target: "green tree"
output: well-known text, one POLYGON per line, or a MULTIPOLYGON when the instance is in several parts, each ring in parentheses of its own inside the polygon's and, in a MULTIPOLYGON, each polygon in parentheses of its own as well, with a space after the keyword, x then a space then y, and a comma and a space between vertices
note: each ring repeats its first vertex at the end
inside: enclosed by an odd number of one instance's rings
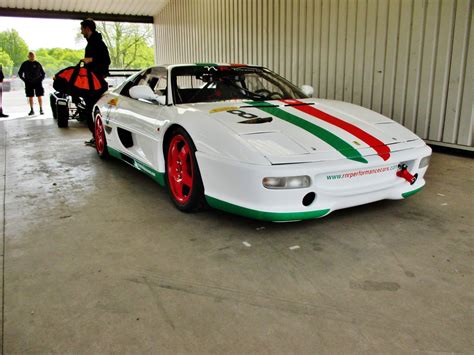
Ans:
POLYGON ((104 41, 109 49, 111 61, 111 68, 141 68, 152 65, 154 61, 152 26, 143 24, 135 24, 115 22, 101 22, 97 24, 97 29, 102 35, 104 41))
POLYGON ((51 48, 49 49, 43 48, 36 50, 36 60, 41 63, 46 74, 46 76, 52 76, 61 69, 70 66, 76 65, 83 56, 83 51, 81 50, 66 49, 60 48, 51 48))
POLYGON ((77 64, 84 56, 84 51, 82 50, 64 49, 62 58, 67 61, 73 64, 77 64))
POLYGON ((26 43, 20 36, 16 30, 13 29, 1 32, 0 33, 0 48, 8 54, 13 62, 14 66, 20 66, 23 61, 27 60, 28 51, 28 47, 26 43))
POLYGON ((138 46, 135 59, 133 61, 130 67, 130 68, 137 69, 144 68, 150 66, 154 64, 154 48, 150 46, 138 46))
POLYGON ((4 74, 4 76, 12 76, 13 62, 9 55, 2 49, 0 49, 0 63, 2 66, 2 70, 4 74))

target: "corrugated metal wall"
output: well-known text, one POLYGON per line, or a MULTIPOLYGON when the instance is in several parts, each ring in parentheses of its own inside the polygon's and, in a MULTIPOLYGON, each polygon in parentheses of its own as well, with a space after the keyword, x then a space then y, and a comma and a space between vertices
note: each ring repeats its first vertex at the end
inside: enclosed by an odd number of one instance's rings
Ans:
POLYGON ((473 27, 473 0, 171 0, 155 18, 157 63, 192 62, 230 62, 259 64, 266 66, 296 83, 313 85, 317 96, 351 102, 373 109, 403 124, 423 138, 433 142, 441 142, 472 149, 473 143, 474 56, 473 27))

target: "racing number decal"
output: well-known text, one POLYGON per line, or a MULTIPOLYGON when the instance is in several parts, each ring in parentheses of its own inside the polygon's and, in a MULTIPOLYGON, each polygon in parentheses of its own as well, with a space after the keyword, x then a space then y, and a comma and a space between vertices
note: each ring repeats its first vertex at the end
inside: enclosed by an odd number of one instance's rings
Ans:
POLYGON ((244 119, 243 121, 238 121, 238 123, 245 124, 259 124, 271 122, 273 120, 272 117, 260 117, 257 115, 233 108, 234 109, 226 110, 226 112, 237 115, 238 116, 244 119))
POLYGON ((254 114, 250 113, 241 110, 237 110, 236 109, 232 110, 228 110, 227 112, 233 114, 238 115, 238 116, 243 118, 248 119, 258 118, 258 116, 254 114))

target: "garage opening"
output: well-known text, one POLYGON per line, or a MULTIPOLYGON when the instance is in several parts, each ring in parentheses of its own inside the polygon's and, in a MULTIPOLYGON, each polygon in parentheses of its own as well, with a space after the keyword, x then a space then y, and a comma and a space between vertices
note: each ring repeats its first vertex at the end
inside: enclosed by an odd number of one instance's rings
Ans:
MULTIPOLYGON (((63 68, 70 66, 77 65, 84 56, 84 49, 86 45, 86 41, 80 33, 80 20, 0 17, 0 61, 5 77, 4 92, 19 90, 23 89, 23 84, 18 77, 18 71, 20 66, 27 58, 29 51, 35 51, 36 59, 42 66, 46 74, 45 87, 51 87, 53 75, 63 68)), ((97 28, 108 48, 111 60, 111 69, 139 69, 154 64, 154 49, 153 26, 149 23, 140 23, 105 21, 96 21, 97 28)))

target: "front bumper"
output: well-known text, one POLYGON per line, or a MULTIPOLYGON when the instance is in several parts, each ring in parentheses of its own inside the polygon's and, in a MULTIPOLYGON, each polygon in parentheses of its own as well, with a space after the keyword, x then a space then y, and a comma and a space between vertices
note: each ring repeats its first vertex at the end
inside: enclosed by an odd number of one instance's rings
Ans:
POLYGON ((420 161, 423 157, 431 155, 431 149, 425 145, 420 147, 392 153, 390 159, 384 162, 377 156, 367 156, 368 164, 363 164, 348 160, 326 161, 310 163, 263 166, 225 160, 198 152, 196 154, 205 190, 206 200, 212 207, 251 218, 272 221, 287 221, 317 218, 322 217, 336 210, 365 204, 385 199, 400 199, 405 198, 421 190, 425 183, 424 177, 427 167, 418 169, 420 161), (309 175, 312 180, 311 186, 303 189, 285 190, 271 190, 263 187, 262 178, 272 176, 295 176, 298 175, 309 175), (418 173, 418 178, 413 185, 396 175, 398 164, 407 164, 411 174, 418 173), (304 197, 311 192, 316 194, 315 200, 306 207, 303 203, 304 197))

